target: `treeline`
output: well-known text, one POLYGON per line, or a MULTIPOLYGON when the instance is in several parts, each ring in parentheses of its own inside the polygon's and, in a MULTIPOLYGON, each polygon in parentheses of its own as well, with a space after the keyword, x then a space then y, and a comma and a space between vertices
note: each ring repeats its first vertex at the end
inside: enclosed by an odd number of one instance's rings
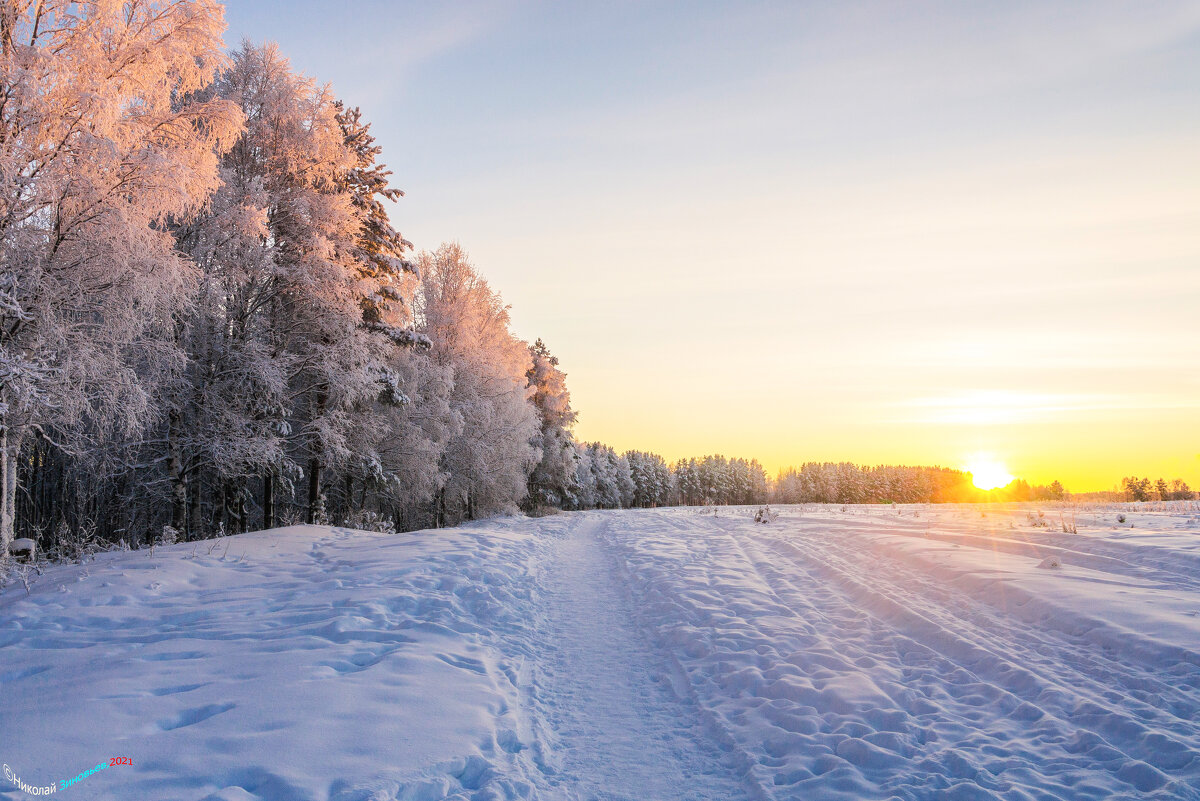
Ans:
POLYGON ((568 509, 645 507, 669 505, 726 505, 828 503, 841 504, 1057 501, 1070 497, 1060 482, 1036 486, 1017 478, 1004 487, 984 491, 974 486, 970 473, 948 468, 920 466, 866 466, 849 463, 808 463, 781 471, 771 480, 757 460, 731 459, 716 455, 678 461, 669 465, 657 454, 632 451, 622 455, 601 444, 576 445, 573 457, 577 466, 574 482, 567 480, 537 498, 540 505, 568 509))
POLYGON ((538 487, 542 494, 531 493, 527 506, 535 509, 538 505, 566 509, 611 508, 643 508, 672 505, 719 505, 768 503, 773 495, 764 469, 756 460, 732 459, 717 455, 681 460, 669 466, 660 455, 636 451, 618 454, 611 448, 599 443, 575 446, 573 457, 576 463, 575 479, 564 481, 547 493, 545 487, 538 487))
POLYGON ((772 497, 779 503, 931 503, 958 502, 1062 500, 1066 494, 1064 487, 1057 480, 1048 485, 1032 485, 1018 478, 1005 487, 987 491, 976 488, 969 473, 948 468, 917 466, 862 466, 850 463, 813 463, 779 472, 772 497))
POLYGON ((1186 481, 1177 478, 1169 483, 1162 478, 1152 481, 1148 478, 1139 478, 1135 476, 1124 477, 1121 484, 1124 500, 1134 502, 1185 500, 1193 500, 1197 498, 1197 493, 1190 488, 1186 481))

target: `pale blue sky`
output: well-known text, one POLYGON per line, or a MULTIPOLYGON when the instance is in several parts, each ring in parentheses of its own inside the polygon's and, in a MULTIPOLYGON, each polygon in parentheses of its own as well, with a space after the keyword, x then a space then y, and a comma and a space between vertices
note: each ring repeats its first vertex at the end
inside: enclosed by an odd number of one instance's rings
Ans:
POLYGON ((1020 475, 1062 478, 1080 489, 1108 487, 1123 469, 1200 478, 1200 147, 1200 3, 648 3, 358 3, 229 2, 229 41, 274 39, 298 67, 364 109, 407 196, 394 213, 396 224, 420 249, 457 239, 511 304, 519 335, 545 338, 569 371, 583 436, 677 456, 706 450, 759 456, 772 467, 800 458, 959 463, 978 450, 995 453, 1020 475))

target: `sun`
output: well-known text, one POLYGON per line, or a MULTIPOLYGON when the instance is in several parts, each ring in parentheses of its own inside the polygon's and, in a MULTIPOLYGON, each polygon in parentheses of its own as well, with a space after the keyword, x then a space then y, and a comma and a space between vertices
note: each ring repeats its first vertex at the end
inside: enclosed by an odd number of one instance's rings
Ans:
POLYGON ((972 481, 975 487, 982 490, 989 490, 1006 486, 1014 480, 1014 476, 1009 473, 1003 464, 989 457, 977 457, 964 469, 972 475, 972 481))

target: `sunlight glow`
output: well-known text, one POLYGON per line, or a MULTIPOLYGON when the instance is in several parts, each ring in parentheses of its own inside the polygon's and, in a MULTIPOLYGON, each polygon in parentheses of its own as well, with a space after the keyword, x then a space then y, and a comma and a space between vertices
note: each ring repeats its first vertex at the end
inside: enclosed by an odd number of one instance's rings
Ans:
POLYGON ((980 457, 972 460, 964 469, 972 475, 972 481, 975 487, 982 490, 989 490, 1006 486, 1014 480, 1014 476, 1010 474, 1002 463, 986 457, 980 457))

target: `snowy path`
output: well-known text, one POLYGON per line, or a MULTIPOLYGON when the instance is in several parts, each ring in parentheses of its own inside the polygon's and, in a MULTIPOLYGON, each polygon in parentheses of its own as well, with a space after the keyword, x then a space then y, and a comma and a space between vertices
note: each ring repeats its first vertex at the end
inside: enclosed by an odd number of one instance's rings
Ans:
POLYGON ((677 696, 670 685, 672 667, 635 626, 631 604, 612 559, 599 537, 610 518, 591 515, 566 532, 549 554, 545 564, 543 610, 547 614, 537 691, 546 725, 552 732, 559 763, 550 785, 570 799, 609 801, 665 799, 741 799, 745 792, 704 730, 696 710, 677 696))
MULTIPOLYGON (((60 797, 201 801, 741 801, 903 801, 1200 800, 1200 503, 1152 510, 1095 508, 1079 514, 1079 534, 1042 526, 1024 509, 841 507, 786 508, 777 523, 757 526, 748 509, 599 512, 483 521, 456 529, 391 536, 312 525, 244 535, 216 543, 102 555, 87 565, 52 566, 27 592, 19 584, 0 591, 0 760, 29 785, 49 785, 114 756, 132 759, 61 791, 60 797)), ((30 798, 5 780, 0 800, 30 798)))

